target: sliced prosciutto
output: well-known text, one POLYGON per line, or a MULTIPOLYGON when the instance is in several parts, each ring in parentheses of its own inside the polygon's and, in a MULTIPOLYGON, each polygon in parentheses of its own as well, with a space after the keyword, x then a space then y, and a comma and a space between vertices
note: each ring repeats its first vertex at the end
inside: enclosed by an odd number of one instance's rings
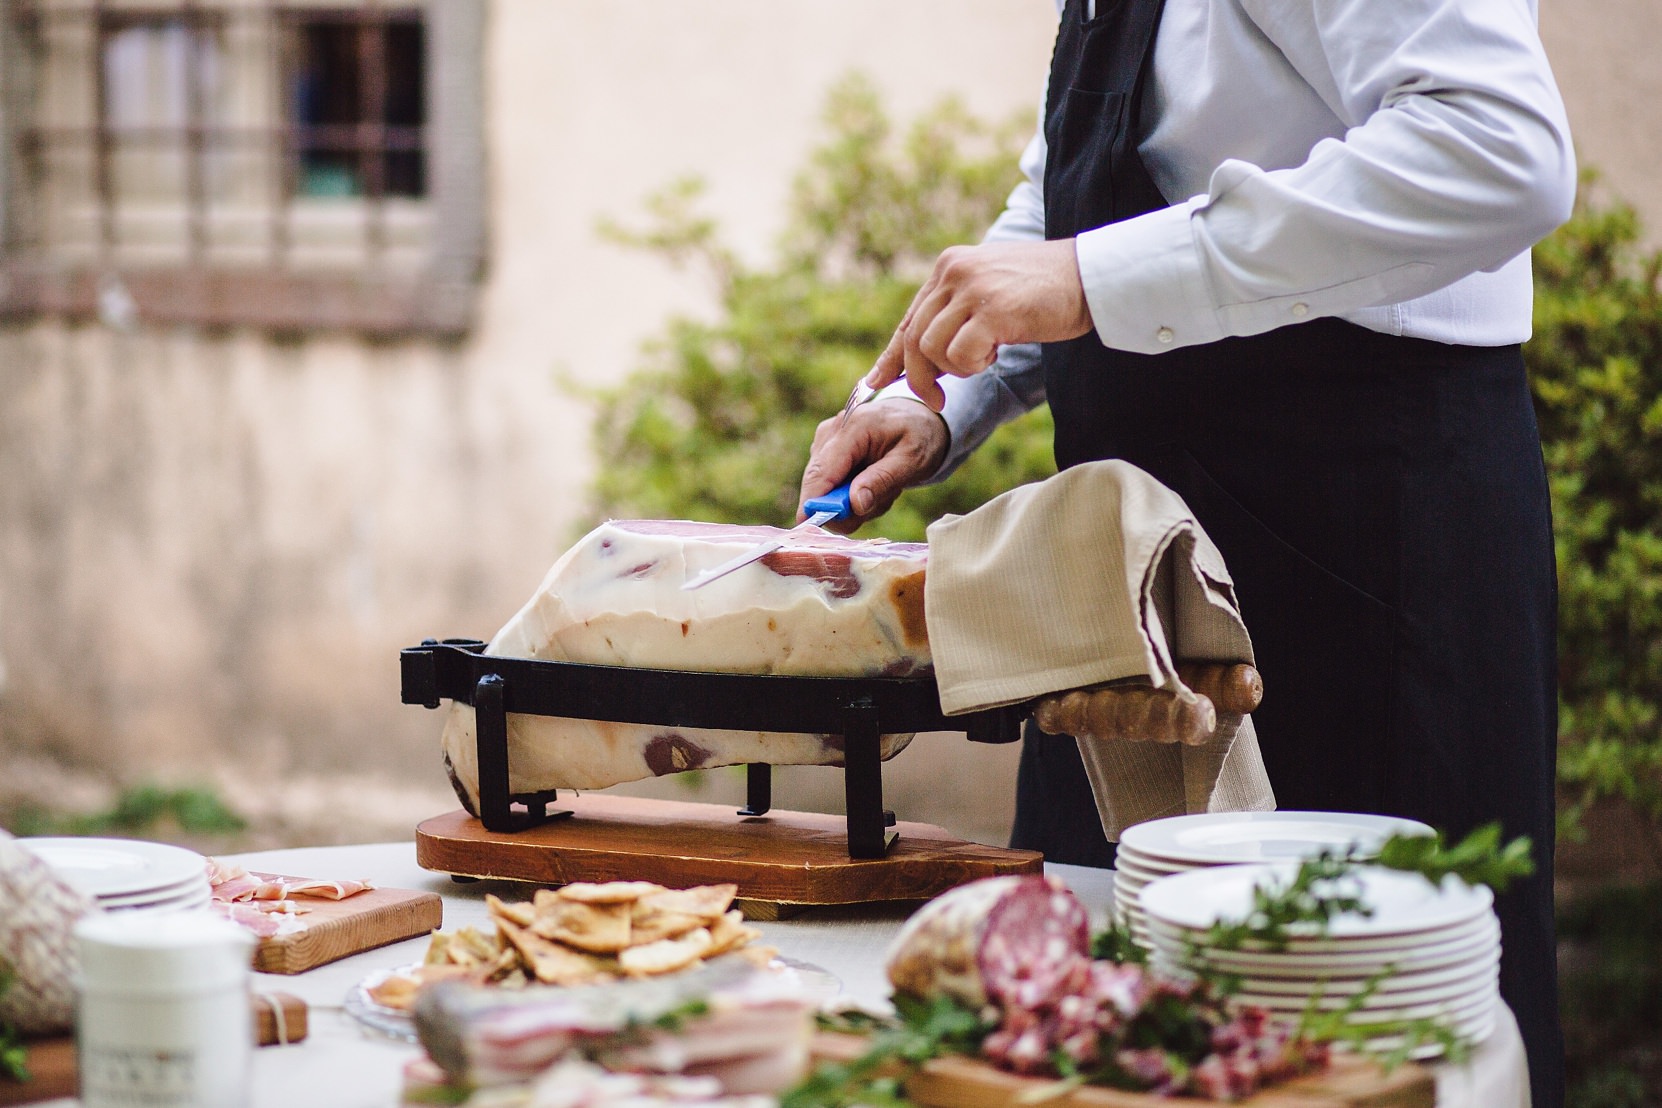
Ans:
MULTIPOLYGON (((675 521, 611 521, 594 530, 557 560, 532 599, 499 631, 486 650, 491 654, 653 669, 824 676, 903 676, 931 671, 923 604, 927 547, 922 544, 850 539, 814 527, 790 532, 782 549, 694 591, 681 588, 689 579, 762 541, 782 535, 781 529, 675 521)), ((594 788, 687 770, 754 762, 777 764, 842 764, 841 736, 654 726, 509 714, 510 790, 516 792, 594 788)), ((448 718, 442 742, 446 764, 464 806, 477 814, 478 779, 473 708, 456 703, 448 718)), ((890 758, 907 744, 911 735, 884 735, 881 756, 890 758)))

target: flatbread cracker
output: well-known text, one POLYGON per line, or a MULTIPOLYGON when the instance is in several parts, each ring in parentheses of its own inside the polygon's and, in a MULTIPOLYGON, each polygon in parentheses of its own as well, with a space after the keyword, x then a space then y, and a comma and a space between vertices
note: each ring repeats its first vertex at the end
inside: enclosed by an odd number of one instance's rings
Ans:
POLYGON ((727 912, 709 927, 712 938, 712 944, 703 957, 710 958, 761 937, 761 931, 745 925, 742 911, 735 909, 727 912))
POLYGON ((539 982, 556 985, 584 985, 614 978, 601 959, 571 949, 504 920, 498 920, 498 929, 512 949, 519 955, 539 982))
POLYGON ((631 976, 655 975, 673 972, 687 967, 701 959, 713 943, 709 929, 699 928, 680 938, 662 940, 630 948, 619 953, 618 960, 620 967, 631 976))
POLYGON ((630 903, 592 904, 574 901, 559 901, 550 912, 539 911, 530 929, 537 935, 592 953, 616 953, 630 946, 631 908, 630 903))
POLYGON ((493 894, 487 894, 485 898, 488 909, 493 916, 499 919, 505 919, 520 927, 529 927, 535 919, 535 908, 531 902, 505 902, 493 894))
POLYGON ((709 925, 711 921, 703 916, 651 908, 643 902, 636 902, 633 906, 631 921, 631 945, 640 945, 668 938, 675 938, 699 927, 709 925))
POLYGON ((665 891, 665 887, 654 883, 642 881, 616 881, 603 883, 581 882, 568 884, 555 890, 556 895, 563 899, 587 904, 608 904, 632 902, 646 896, 665 891))
POLYGON ((680 889, 666 889, 642 898, 641 903, 654 910, 687 914, 714 921, 729 909, 737 893, 737 886, 733 884, 722 884, 680 889))

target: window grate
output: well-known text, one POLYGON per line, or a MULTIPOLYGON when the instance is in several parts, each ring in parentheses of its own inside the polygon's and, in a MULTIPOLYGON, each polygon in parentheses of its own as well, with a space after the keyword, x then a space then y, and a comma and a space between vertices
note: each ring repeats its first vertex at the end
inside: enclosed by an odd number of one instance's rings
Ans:
POLYGON ((44 1, 11 5, 14 29, 36 75, 33 120, 17 134, 16 150, 24 179, 34 184, 36 201, 11 234, 12 250, 93 264, 105 269, 168 265, 198 268, 229 265, 391 272, 425 257, 419 208, 428 197, 427 42, 423 7, 373 0, 353 6, 317 7, 266 0, 250 3, 129 4, 114 0, 59 4, 44 1), (394 214, 406 225, 395 233, 394 214))

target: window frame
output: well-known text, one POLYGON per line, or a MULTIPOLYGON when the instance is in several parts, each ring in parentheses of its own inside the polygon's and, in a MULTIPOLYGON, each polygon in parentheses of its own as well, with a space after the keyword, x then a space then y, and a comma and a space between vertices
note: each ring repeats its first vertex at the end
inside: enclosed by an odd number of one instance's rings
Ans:
MULTIPOLYGON (((100 304, 117 281, 131 301, 133 322, 221 327, 245 327, 282 332, 345 331, 380 337, 407 335, 459 337, 470 329, 484 269, 486 240, 483 117, 483 68, 485 0, 420 0, 425 29, 427 196, 431 229, 424 263, 413 273, 378 272, 368 267, 327 271, 216 265, 133 266, 71 263, 20 249, 18 229, 24 207, 32 201, 17 154, 19 139, 32 121, 31 101, 35 66, 18 28, 28 0, 0 0, 9 9, 0 23, 0 301, 0 323, 54 317, 80 321, 101 318, 100 304)), ((192 7, 187 3, 168 3, 151 10, 192 7)))

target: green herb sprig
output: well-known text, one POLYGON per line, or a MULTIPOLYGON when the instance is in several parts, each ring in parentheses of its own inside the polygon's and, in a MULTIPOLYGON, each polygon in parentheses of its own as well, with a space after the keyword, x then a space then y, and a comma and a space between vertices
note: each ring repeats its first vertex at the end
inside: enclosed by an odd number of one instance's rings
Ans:
POLYGON ((953 998, 941 996, 928 1003, 897 992, 893 998, 897 1014, 892 1020, 855 1012, 820 1017, 820 1029, 856 1033, 877 1032, 866 1052, 846 1063, 821 1062, 803 1081, 782 1095, 779 1108, 908 1108, 904 1092, 905 1080, 928 1060, 948 1054, 975 1054, 995 1024, 953 998))

